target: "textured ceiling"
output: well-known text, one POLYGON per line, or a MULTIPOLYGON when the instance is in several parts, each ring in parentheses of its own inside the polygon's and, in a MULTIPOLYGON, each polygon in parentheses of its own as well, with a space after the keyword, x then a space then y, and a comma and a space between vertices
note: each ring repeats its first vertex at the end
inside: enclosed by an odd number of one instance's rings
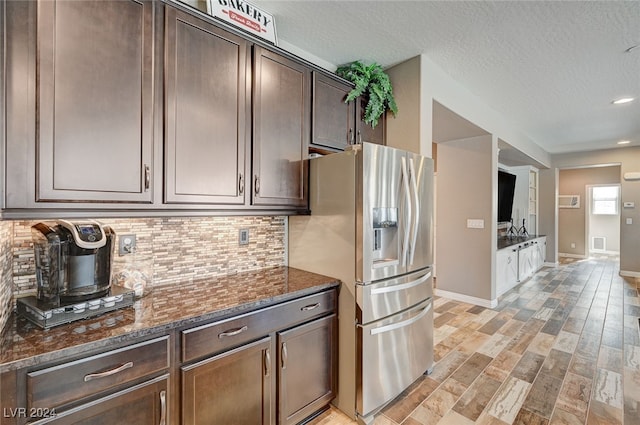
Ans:
POLYGON ((513 123, 546 151, 554 153, 615 147, 618 140, 631 140, 633 145, 640 145, 640 99, 628 105, 612 105, 611 100, 624 96, 640 97, 640 46, 628 53, 624 50, 640 43, 640 1, 437 1, 369 1, 253 0, 255 4, 274 14, 279 38, 335 65, 358 59, 377 62, 387 67, 423 53, 452 77, 513 123))

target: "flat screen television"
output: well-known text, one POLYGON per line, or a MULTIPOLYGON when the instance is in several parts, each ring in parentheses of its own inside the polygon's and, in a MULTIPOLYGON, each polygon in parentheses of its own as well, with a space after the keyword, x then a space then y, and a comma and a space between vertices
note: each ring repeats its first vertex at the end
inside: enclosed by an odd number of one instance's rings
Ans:
POLYGON ((512 213, 514 193, 515 190, 516 176, 512 174, 499 170, 498 173, 498 222, 509 222, 512 218, 512 213))

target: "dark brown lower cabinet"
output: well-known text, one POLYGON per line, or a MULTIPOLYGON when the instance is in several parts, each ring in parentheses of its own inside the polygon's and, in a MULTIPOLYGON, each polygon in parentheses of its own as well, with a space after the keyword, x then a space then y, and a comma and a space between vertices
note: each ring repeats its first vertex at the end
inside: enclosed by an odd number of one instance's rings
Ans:
POLYGON ((280 425, 296 424, 324 406, 335 396, 336 382, 336 366, 337 316, 334 314, 277 334, 277 338, 279 350, 278 357, 279 374, 278 379, 278 421, 280 425))
POLYGON ((49 416, 38 421, 33 424, 78 425, 109 425, 118 424, 155 425, 168 425, 169 403, 168 393, 169 375, 167 374, 94 401, 66 411, 60 414, 56 414, 55 410, 41 409, 34 409, 31 413, 35 415, 45 415, 49 416))
POLYGON ((267 337, 223 353, 189 366, 182 367, 182 425, 231 425, 257 425, 274 423, 275 414, 272 404, 275 382, 271 352, 272 337, 267 337))

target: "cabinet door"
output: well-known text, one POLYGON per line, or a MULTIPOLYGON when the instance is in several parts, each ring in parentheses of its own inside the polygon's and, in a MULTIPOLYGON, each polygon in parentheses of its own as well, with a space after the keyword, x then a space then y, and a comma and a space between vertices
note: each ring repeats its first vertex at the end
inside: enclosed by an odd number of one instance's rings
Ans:
POLYGON ((57 425, 110 425, 123 423, 141 425, 164 425, 168 424, 169 406, 168 390, 169 374, 143 383, 64 412, 52 411, 45 409, 36 409, 31 412, 37 415, 51 415, 51 417, 35 422, 36 424, 49 423, 57 425))
POLYGON ((355 136, 355 102, 344 103, 346 98, 351 89, 349 85, 340 82, 317 72, 313 73, 312 137, 311 144, 343 150, 350 144, 354 144, 355 136))
POLYGON ((530 277, 533 273, 533 245, 519 250, 518 255, 518 279, 520 282, 525 280, 530 277))
POLYGON ((246 133, 245 129, 247 113, 247 42, 241 38, 220 29, 195 17, 167 6, 165 39, 166 59, 166 105, 165 203, 186 203, 245 204, 246 133))
POLYGON ((364 122, 364 115, 368 99, 364 97, 361 97, 356 100, 356 122, 357 126, 356 133, 356 143, 366 142, 383 145, 386 145, 386 113, 383 113, 379 119, 375 128, 373 128, 368 124, 364 122))
POLYGON ((153 147, 153 1, 126 0, 122 1, 38 1, 38 64, 37 95, 38 125, 36 199, 42 201, 151 202, 150 177, 152 173, 153 147))
POLYGON ((336 380, 336 357, 337 317, 335 314, 294 328, 290 330, 278 333, 279 400, 278 407, 278 421, 279 425, 288 424, 296 424, 324 406, 335 396, 336 380))
POLYGON ((253 121, 253 205, 281 205, 307 207, 307 164, 305 160, 308 148, 310 113, 310 70, 304 65, 259 47, 254 48, 253 121))
POLYGON ((269 424, 275 422, 275 410, 272 405, 275 382, 272 371, 271 348, 271 338, 268 337, 195 364, 182 368, 182 425, 201 424, 223 424, 250 425, 269 424))
POLYGON ((497 251, 496 256, 496 292, 497 292, 496 296, 500 296, 515 286, 518 280, 518 252, 511 248, 506 248, 497 251))

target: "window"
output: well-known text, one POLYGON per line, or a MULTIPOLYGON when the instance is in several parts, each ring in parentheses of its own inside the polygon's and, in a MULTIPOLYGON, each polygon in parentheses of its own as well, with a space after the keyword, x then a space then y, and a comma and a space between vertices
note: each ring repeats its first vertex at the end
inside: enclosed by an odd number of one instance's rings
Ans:
POLYGON ((618 215, 619 195, 619 186, 597 186, 592 188, 592 213, 596 215, 618 215))

